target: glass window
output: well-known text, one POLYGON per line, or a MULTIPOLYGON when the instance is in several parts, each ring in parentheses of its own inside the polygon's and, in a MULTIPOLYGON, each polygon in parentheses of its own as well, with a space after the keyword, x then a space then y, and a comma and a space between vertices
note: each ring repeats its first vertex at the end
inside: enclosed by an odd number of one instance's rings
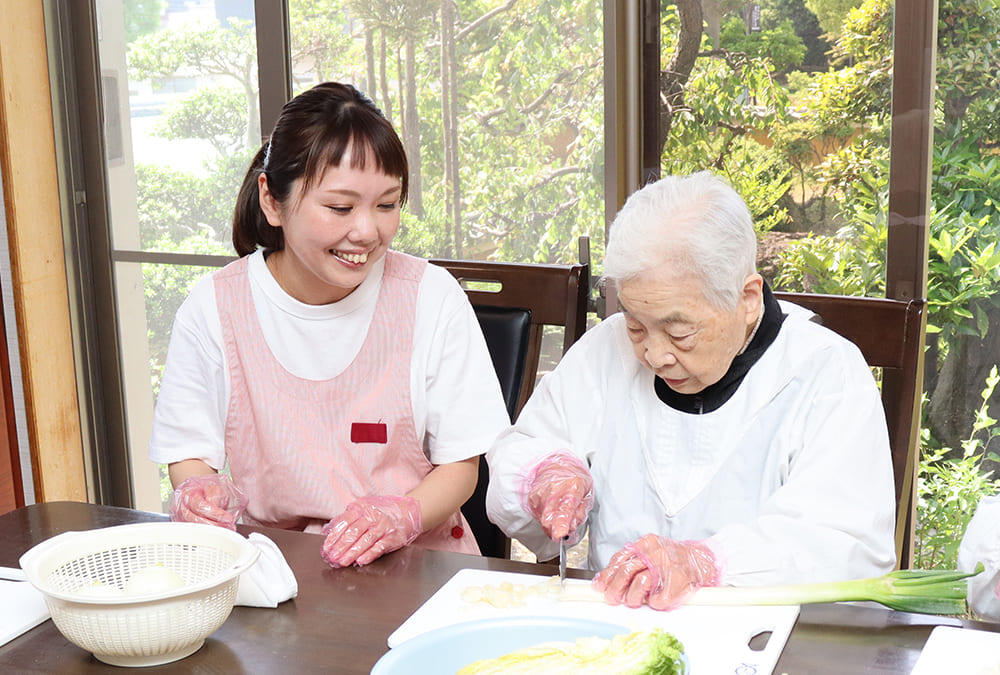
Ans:
MULTIPOLYGON (((406 145, 412 169, 410 197, 395 248, 426 257, 494 259, 533 262, 569 262, 578 260, 578 236, 588 235, 599 260, 604 226, 603 3, 599 0, 538 0, 528 3, 410 0, 374 3, 345 0, 290 0, 288 4, 293 94, 323 80, 348 81, 367 93, 397 128, 406 145)), ((98 0, 98 11, 112 241, 128 431, 136 505, 158 511, 166 494, 163 467, 157 474, 146 457, 153 407, 174 313, 194 282, 232 256, 230 221, 234 196, 251 157, 262 141, 253 0, 172 0, 161 3, 132 0, 98 0)))
POLYGON ((892 9, 891 1, 762 0, 737 4, 703 2, 705 32, 673 5, 664 7, 661 26, 663 82, 660 128, 663 141, 661 166, 664 173, 685 173, 708 168, 725 175, 747 200, 760 234, 760 269, 772 285, 786 290, 884 297, 885 236, 891 103, 892 9))
POLYGON ((329 0, 289 0, 294 92, 326 79, 350 82, 366 93, 393 123, 403 138, 411 165, 410 197, 395 247, 425 257, 487 259, 528 262, 575 262, 578 258, 577 237, 588 234, 597 247, 603 239, 603 17, 601 0, 537 0, 529 3, 417 0, 378 3, 329 0))
POLYGON ((131 0, 102 0, 98 1, 100 66, 102 74, 110 217, 129 443, 136 507, 160 511, 163 473, 146 458, 154 401, 174 313, 194 282, 212 268, 156 261, 159 254, 232 256, 230 221, 233 199, 249 161, 249 148, 259 146, 260 136, 256 74, 256 44, 253 1, 173 1, 160 3, 131 0))

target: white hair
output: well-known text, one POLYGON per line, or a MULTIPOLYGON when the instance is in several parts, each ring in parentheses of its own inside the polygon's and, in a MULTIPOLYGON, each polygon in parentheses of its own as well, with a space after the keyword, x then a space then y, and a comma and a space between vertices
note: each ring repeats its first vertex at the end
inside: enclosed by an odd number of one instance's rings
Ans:
POLYGON ((718 309, 731 310, 736 307, 746 277, 756 271, 756 238, 750 213, 743 199, 724 179, 705 170, 688 176, 667 176, 631 194, 611 225, 604 263, 604 276, 611 281, 626 281, 667 264, 674 265, 680 274, 694 274, 701 282, 705 298, 718 309))

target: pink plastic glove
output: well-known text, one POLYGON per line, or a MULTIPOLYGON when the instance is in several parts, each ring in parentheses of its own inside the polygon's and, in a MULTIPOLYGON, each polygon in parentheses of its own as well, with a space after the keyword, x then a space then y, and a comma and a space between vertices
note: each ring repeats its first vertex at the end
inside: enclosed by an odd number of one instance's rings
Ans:
POLYGON ((634 608, 646 603, 653 609, 666 610, 679 606, 689 594, 700 587, 717 585, 721 577, 721 571, 713 553, 704 543, 693 541, 678 541, 651 534, 627 545, 613 556, 608 566, 595 577, 592 583, 593 587, 604 594, 605 601, 614 605, 622 604, 634 608))
POLYGON ((188 478, 175 490, 170 501, 169 512, 172 521, 194 522, 220 526, 235 531, 236 523, 247 507, 248 497, 234 484, 229 476, 224 474, 208 474, 188 478))
POLYGON ((539 522, 543 530, 554 542, 575 534, 576 529, 585 521, 594 503, 593 480, 588 469, 580 459, 568 452, 558 451, 546 457, 533 467, 525 482, 525 507, 529 514, 539 522))
POLYGON ((423 531, 420 504, 415 498, 400 496, 372 496, 358 499, 348 505, 344 512, 325 525, 322 531, 326 536, 321 549, 322 558, 334 568, 345 567, 352 564, 365 565, 385 554, 407 545, 415 540, 423 531))

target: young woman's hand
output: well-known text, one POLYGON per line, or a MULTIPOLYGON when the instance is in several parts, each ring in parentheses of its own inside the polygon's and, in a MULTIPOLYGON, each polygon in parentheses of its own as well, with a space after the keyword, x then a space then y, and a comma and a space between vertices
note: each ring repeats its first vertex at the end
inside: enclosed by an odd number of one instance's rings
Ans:
POLYGON ((627 545, 613 556, 608 566, 595 577, 592 586, 603 593, 606 602, 614 605, 623 604, 634 608, 646 604, 657 610, 673 609, 683 603, 684 598, 699 587, 717 585, 721 577, 721 571, 713 553, 704 543, 693 541, 679 541, 649 534, 627 545))
POLYGON ((344 512, 325 525, 322 531, 326 536, 321 549, 321 555, 326 562, 335 568, 344 567, 352 564, 365 565, 385 554, 409 544, 423 532, 420 502, 412 497, 384 495, 360 498, 349 504, 344 512))
POLYGON ((529 514, 539 522, 544 532, 555 542, 573 534, 586 519, 594 503, 593 480, 588 469, 580 459, 569 453, 561 451, 547 456, 534 466, 525 482, 526 491, 524 497, 525 507, 529 514))
POLYGON ((174 492, 170 501, 169 512, 172 521, 193 522, 220 526, 235 531, 237 522, 246 508, 249 500, 244 493, 236 487, 229 476, 224 474, 210 473, 212 474, 192 476, 183 481, 174 492))

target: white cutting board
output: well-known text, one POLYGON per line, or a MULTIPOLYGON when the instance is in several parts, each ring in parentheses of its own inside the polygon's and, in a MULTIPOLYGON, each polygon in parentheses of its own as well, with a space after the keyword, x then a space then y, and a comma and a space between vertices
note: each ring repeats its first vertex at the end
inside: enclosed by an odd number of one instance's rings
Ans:
POLYGON ((0 580, 0 606, 3 610, 0 614, 0 645, 4 644, 48 619, 50 615, 41 592, 25 581, 12 581, 0 580))
POLYGON ((1000 675, 1000 633, 946 626, 938 626, 932 631, 910 675, 941 675, 945 673, 952 675, 1000 675))
MULTIPOLYGON (((635 609, 588 601, 569 601, 543 597, 532 597, 521 607, 499 608, 483 603, 470 603, 462 599, 463 591, 469 587, 494 586, 507 582, 529 586, 548 582, 550 577, 484 570, 464 569, 458 572, 389 636, 387 645, 391 648, 430 630, 471 620, 507 616, 564 616, 602 621, 620 625, 630 630, 640 630, 659 627, 673 634, 683 643, 694 675, 766 675, 771 673, 799 613, 799 606, 749 607, 686 606, 667 612, 661 612, 645 607, 635 609), (748 644, 753 636, 770 630, 771 636, 763 650, 751 650, 748 644)), ((589 581, 568 578, 565 584, 589 586, 589 581)))

